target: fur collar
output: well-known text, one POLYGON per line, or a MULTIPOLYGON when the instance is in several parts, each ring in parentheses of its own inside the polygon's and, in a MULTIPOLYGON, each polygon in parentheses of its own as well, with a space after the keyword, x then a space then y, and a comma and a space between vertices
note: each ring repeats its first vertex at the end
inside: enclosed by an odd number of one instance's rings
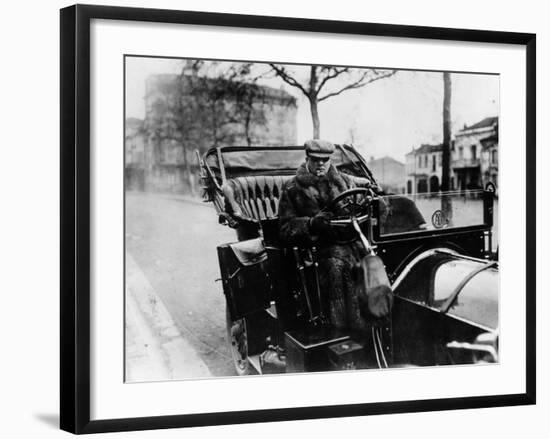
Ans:
POLYGON ((296 175, 296 180, 301 186, 308 187, 312 186, 317 187, 323 182, 327 182, 331 185, 336 186, 341 193, 347 189, 347 185, 344 179, 332 164, 331 165, 326 175, 322 177, 318 177, 315 175, 309 172, 306 166, 305 162, 298 167, 296 175))

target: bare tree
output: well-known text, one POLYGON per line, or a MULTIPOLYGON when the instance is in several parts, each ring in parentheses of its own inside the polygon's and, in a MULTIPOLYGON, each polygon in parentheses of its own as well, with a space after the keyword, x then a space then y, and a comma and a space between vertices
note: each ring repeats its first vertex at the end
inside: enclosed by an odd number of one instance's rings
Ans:
POLYGON ((260 128, 267 123, 267 112, 270 101, 266 95, 266 88, 257 84, 259 78, 251 74, 251 63, 226 63, 196 60, 188 60, 182 67, 181 73, 173 80, 158 81, 149 105, 149 113, 146 118, 147 129, 153 144, 154 163, 167 166, 181 165, 192 192, 194 187, 194 152, 197 148, 202 153, 211 147, 223 144, 244 144, 251 145, 259 142, 260 128))
POLYGON ((252 63, 235 63, 228 70, 225 78, 223 78, 222 83, 226 83, 226 92, 233 103, 233 110, 231 114, 236 124, 241 125, 244 132, 244 136, 248 146, 252 146, 257 140, 254 133, 254 128, 260 126, 265 126, 267 122, 265 108, 268 103, 266 97, 266 89, 257 84, 262 75, 252 75, 252 63))
POLYGON ((304 80, 300 80, 297 75, 291 72, 287 66, 278 64, 270 64, 274 73, 286 83, 291 86, 298 89, 305 95, 309 102, 313 125, 313 138, 320 138, 320 122, 318 108, 319 103, 333 97, 350 90, 361 88, 375 81, 389 77, 395 74, 397 70, 365 69, 357 69, 345 67, 337 67, 314 65, 310 66, 309 76, 304 80), (335 83, 339 84, 334 89, 329 86, 335 83), (340 81, 334 81, 338 77, 340 81), (341 82, 342 78, 346 82, 341 82))
POLYGON ((214 62, 207 63, 194 61, 190 69, 188 63, 181 73, 181 82, 185 86, 183 111, 187 113, 180 118, 184 122, 187 118, 195 123, 202 122, 202 130, 194 130, 205 140, 214 146, 224 143, 233 144, 241 132, 249 147, 257 141, 254 135, 254 129, 267 123, 265 111, 268 104, 266 97, 266 90, 257 83, 260 76, 254 76, 251 72, 252 63, 233 63, 226 67, 218 68, 220 63, 214 62))

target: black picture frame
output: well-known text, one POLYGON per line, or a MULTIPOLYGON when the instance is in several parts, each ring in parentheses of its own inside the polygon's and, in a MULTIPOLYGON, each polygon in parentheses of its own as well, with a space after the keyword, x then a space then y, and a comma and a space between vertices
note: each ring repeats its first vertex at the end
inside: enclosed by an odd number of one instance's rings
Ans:
POLYGON ((534 404, 536 400, 536 318, 535 314, 536 262, 536 175, 535 171, 536 111, 536 35, 528 33, 520 33, 352 22, 167 10, 80 5, 61 9, 60 32, 61 59, 60 63, 61 105, 60 120, 61 142, 61 204, 60 343, 60 425, 63 430, 75 433, 89 433, 291 420, 412 412, 534 404), (472 397, 276 409, 233 412, 189 414, 121 419, 90 420, 90 174, 90 22, 94 19, 190 24, 199 25, 379 36, 520 45, 526 47, 526 176, 526 211, 517 213, 526 215, 526 358, 525 393, 472 397))

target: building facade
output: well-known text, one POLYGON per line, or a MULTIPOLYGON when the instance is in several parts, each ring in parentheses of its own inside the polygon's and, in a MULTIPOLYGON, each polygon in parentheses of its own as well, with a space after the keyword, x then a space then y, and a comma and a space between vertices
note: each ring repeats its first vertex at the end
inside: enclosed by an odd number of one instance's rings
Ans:
POLYGON ((127 183, 131 183, 131 188, 162 192, 177 192, 196 193, 198 186, 198 164, 196 154, 201 154, 213 146, 236 145, 242 146, 267 145, 292 145, 296 143, 297 132, 296 121, 297 107, 295 98, 284 91, 273 88, 190 75, 157 74, 149 76, 146 81, 145 108, 145 117, 139 132, 134 129, 135 121, 128 119, 126 125, 127 183), (131 146, 143 144, 144 151, 140 154, 131 146))
POLYGON ((411 194, 420 193, 435 192, 439 191, 441 182, 442 170, 442 144, 431 145, 429 144, 424 144, 419 147, 406 154, 406 172, 407 176, 406 193, 411 194))
MULTIPOLYGON (((451 190, 467 190, 484 188, 490 181, 498 189, 498 117, 488 117, 470 126, 465 126, 456 133, 451 143, 450 168, 450 186, 451 190)), ((435 145, 422 145, 406 154, 406 171, 407 175, 406 192, 410 194, 433 192, 438 192, 440 188, 442 175, 442 144, 435 145)))
POLYGON ((399 194, 405 192, 405 184, 406 180, 405 165, 392 157, 387 156, 377 159, 372 158, 367 164, 377 181, 382 187, 385 192, 390 193, 399 194))
POLYGON ((451 165, 453 177, 453 187, 459 190, 474 189, 483 188, 489 181, 498 186, 498 117, 488 117, 470 126, 466 126, 456 133, 451 154, 451 165))
POLYGON ((126 188, 134 190, 145 190, 146 182, 146 163, 149 158, 145 156, 148 152, 147 145, 147 135, 144 129, 144 121, 136 118, 127 118, 125 125, 125 184, 126 188))

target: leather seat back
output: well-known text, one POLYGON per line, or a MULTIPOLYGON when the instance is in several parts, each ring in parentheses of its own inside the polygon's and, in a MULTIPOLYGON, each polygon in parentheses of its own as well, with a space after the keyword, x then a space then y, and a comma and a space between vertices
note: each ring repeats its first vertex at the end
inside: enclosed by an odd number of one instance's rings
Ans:
POLYGON ((222 188, 226 200, 226 204, 234 214, 241 216, 247 219, 258 221, 277 218, 279 202, 284 183, 292 177, 291 175, 287 176, 261 176, 254 176, 238 177, 228 180, 222 188))

